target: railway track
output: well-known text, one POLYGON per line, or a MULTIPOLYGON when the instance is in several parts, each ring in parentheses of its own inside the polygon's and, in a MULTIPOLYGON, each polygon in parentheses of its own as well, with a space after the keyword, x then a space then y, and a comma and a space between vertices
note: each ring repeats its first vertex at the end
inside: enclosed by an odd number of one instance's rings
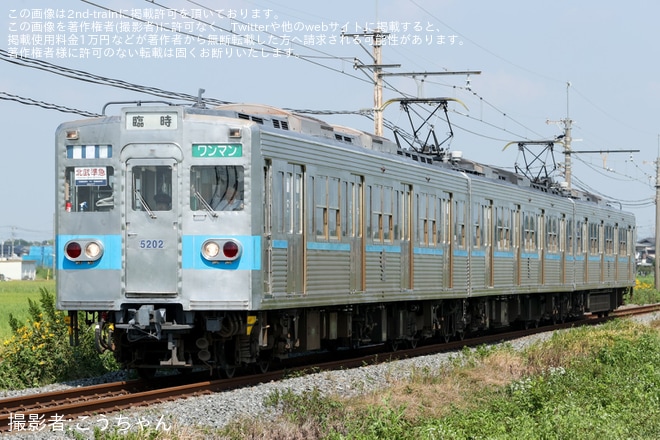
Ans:
POLYGON ((282 379, 296 371, 321 371, 342 368, 353 368, 374 363, 456 350, 468 346, 474 346, 510 340, 538 333, 585 325, 595 325, 614 318, 638 315, 660 311, 660 304, 619 309, 605 317, 590 316, 584 320, 559 323, 549 326, 486 335, 469 339, 439 344, 426 345, 390 352, 383 352, 382 346, 368 348, 357 357, 343 355, 341 359, 337 359, 339 353, 327 353, 319 357, 313 365, 299 365, 285 364, 270 372, 239 376, 229 379, 209 379, 208 371, 187 375, 163 376, 151 381, 138 380, 96 385, 9 398, 0 400, 0 432, 6 433, 18 431, 25 432, 42 430, 47 426, 66 425, 88 416, 111 413, 136 407, 150 405, 183 398, 224 391, 282 379))

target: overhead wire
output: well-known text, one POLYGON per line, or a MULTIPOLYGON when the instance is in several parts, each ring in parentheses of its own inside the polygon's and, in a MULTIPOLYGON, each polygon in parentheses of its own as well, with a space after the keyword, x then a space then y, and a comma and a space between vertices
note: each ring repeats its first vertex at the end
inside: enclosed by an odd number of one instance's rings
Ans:
MULTIPOLYGON (((0 59, 16 64, 41 70, 67 77, 91 83, 115 87, 170 99, 177 99, 190 102, 197 101, 197 97, 189 94, 173 92, 153 87, 144 86, 102 76, 79 70, 56 65, 42 60, 19 58, 4 50, 0 50, 0 59)), ((373 84, 373 78, 361 78, 310 59, 318 56, 305 55, 294 53, 296 58, 309 62, 323 68, 349 76, 355 79, 373 84)), ((149 21, 123 13, 122 12, 88 0, 81 0, 82 2, 109 12, 145 23, 149 21)), ((311 51, 321 54, 323 58, 346 61, 345 57, 337 57, 312 47, 312 48, 293 42, 311 51)), ((476 119, 467 114, 457 113, 468 118, 506 132, 510 131, 481 119, 476 119)), ((163 26, 167 30, 196 38, 204 39, 205 37, 192 33, 183 31, 169 27, 163 26)), ((384 81, 386 88, 399 94, 408 97, 412 96, 399 90, 386 81, 384 81)), ((230 102, 204 97, 204 101, 214 105, 220 105, 230 102)), ((460 125, 456 125, 456 128, 491 140, 491 137, 466 129, 460 125)), ((194 0, 186 0, 190 3, 214 11, 208 7, 194 0)), ((168 6, 150 0, 144 0, 163 8, 168 6)), ((232 29, 227 29, 214 25, 223 31, 236 34, 232 29)), ((211 23, 192 17, 194 19, 211 26, 211 23)), ((355 114, 364 114, 364 110, 357 110, 355 114)), ((334 114, 347 114, 349 111, 341 111, 334 114)), ((317 113, 308 109, 306 113, 312 114, 317 113)), ((265 33, 271 35, 279 37, 271 32, 265 33)), ((175 10, 179 15, 182 11, 175 10)), ((247 23, 234 19, 240 23, 247 23)), ((273 46, 267 46, 272 50, 273 46)), ((323 114, 323 110, 317 114, 323 114)), ((488 105, 492 105, 484 100, 488 105)))
MULTIPOLYGON (((0 50, 0 57, 9 62, 43 70, 63 76, 93 83, 122 88, 161 97, 189 101, 197 101, 197 96, 181 93, 177 93, 156 88, 133 84, 123 81, 91 74, 83 71, 67 68, 38 60, 13 58, 7 51, 0 50)), ((346 61, 346 57, 337 57, 312 47, 299 44, 294 41, 292 43, 322 55, 314 56, 295 53, 295 57, 327 69, 344 74, 358 80, 373 83, 372 79, 363 79, 314 61, 309 61, 313 57, 346 61)), ((526 140, 527 136, 517 134, 506 128, 469 114, 452 109, 451 112, 469 120, 475 121, 508 134, 512 134, 526 140)), ((492 108, 517 125, 539 136, 535 131, 514 119, 471 89, 453 86, 454 89, 466 91, 478 98, 482 102, 492 108)), ((299 113, 320 114, 354 114, 365 115, 365 110, 315 111, 308 109, 302 110, 288 109, 299 113)), ((127 15, 122 12, 88 0, 81 0, 83 3, 145 23, 149 21, 140 18, 127 15)), ((464 127, 460 124, 452 123, 455 128, 485 139, 505 142, 511 139, 499 138, 482 134, 464 127)), ((169 27, 162 27, 167 30, 200 39, 206 39, 203 36, 169 27)), ((231 34, 240 35, 234 31, 206 22, 195 17, 189 17, 205 24, 216 27, 231 34)), ((218 105, 228 103, 227 101, 204 98, 205 102, 218 105)), ((186 0, 190 3, 211 11, 216 11, 201 3, 193 0, 186 0)), ((150 0, 144 0, 149 3, 164 8, 170 9, 166 5, 150 0)), ((409 1, 427 13, 429 12, 413 0, 409 1)), ((388 89, 403 94, 397 88, 387 84, 388 89)), ((271 45, 259 43, 271 50, 277 49, 271 45)), ((434 16, 441 23, 454 31, 451 27, 434 16)), ((232 20, 245 24, 246 23, 232 17, 232 20)), ((280 37, 270 32, 264 32, 268 35, 280 37)), ((19 101, 26 103, 30 102, 29 98, 19 101)), ((34 106, 39 101, 32 100, 34 106)), ((177 13, 182 14, 179 10, 174 9, 177 13)), ((235 45, 244 48, 248 46, 235 45)), ((50 104, 53 108, 58 106, 50 104)), ((484 50, 489 51, 480 46, 484 50)))
POLYGON ((56 110, 65 113, 72 113, 87 117, 96 117, 101 116, 100 114, 63 106, 56 104, 36 100, 4 92, 0 92, 0 99, 17 102, 26 105, 35 106, 50 110, 56 110))

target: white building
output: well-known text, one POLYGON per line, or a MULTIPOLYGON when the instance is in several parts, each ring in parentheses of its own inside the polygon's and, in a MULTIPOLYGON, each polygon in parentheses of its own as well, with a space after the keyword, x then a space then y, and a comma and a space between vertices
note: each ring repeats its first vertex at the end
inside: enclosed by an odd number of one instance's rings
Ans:
POLYGON ((19 259, 6 259, 4 260, 0 260, 0 280, 4 279, 5 280, 34 280, 36 277, 36 261, 26 261, 19 259))

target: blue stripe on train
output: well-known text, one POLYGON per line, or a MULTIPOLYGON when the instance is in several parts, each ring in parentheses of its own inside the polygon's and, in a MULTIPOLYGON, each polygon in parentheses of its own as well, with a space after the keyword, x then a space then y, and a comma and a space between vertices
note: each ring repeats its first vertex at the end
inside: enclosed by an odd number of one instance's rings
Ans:
MULTIPOLYGON (((182 269, 226 269, 261 270, 261 237, 243 236, 230 236, 207 235, 203 236, 182 236, 182 269), (224 263, 212 264, 203 259, 201 255, 201 245, 208 238, 234 238, 241 242, 243 249, 243 253, 239 261, 228 264, 224 263)), ((57 270, 86 270, 90 269, 103 270, 122 270, 122 248, 123 244, 122 235, 58 235, 56 239, 56 246, 57 270), (104 254, 98 261, 91 263, 84 262, 75 264, 64 257, 64 245, 69 241, 74 239, 95 239, 103 243, 104 254)))
POLYGON ((184 235, 182 239, 182 269, 206 269, 217 270, 221 269, 230 270, 260 270, 262 265, 261 256, 261 236, 233 236, 211 235, 184 235), (201 247, 204 241, 213 238, 217 239, 230 238, 237 240, 242 244, 242 255, 237 261, 229 263, 221 262, 213 264, 205 260, 202 256, 201 251, 201 247))

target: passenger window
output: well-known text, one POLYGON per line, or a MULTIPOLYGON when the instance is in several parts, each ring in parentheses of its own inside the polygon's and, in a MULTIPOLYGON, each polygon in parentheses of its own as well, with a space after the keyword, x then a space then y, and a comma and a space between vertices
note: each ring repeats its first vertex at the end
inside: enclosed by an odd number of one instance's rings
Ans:
POLYGON ((239 211, 244 209, 244 170, 242 166, 195 166, 191 168, 191 210, 196 211, 204 210, 209 208, 215 211, 239 211))
POLYGON ((66 167, 66 172, 64 194, 65 203, 63 207, 67 212, 92 212, 109 211, 113 209, 115 205, 114 200, 114 171, 113 167, 105 166, 86 166, 82 167, 66 167))

